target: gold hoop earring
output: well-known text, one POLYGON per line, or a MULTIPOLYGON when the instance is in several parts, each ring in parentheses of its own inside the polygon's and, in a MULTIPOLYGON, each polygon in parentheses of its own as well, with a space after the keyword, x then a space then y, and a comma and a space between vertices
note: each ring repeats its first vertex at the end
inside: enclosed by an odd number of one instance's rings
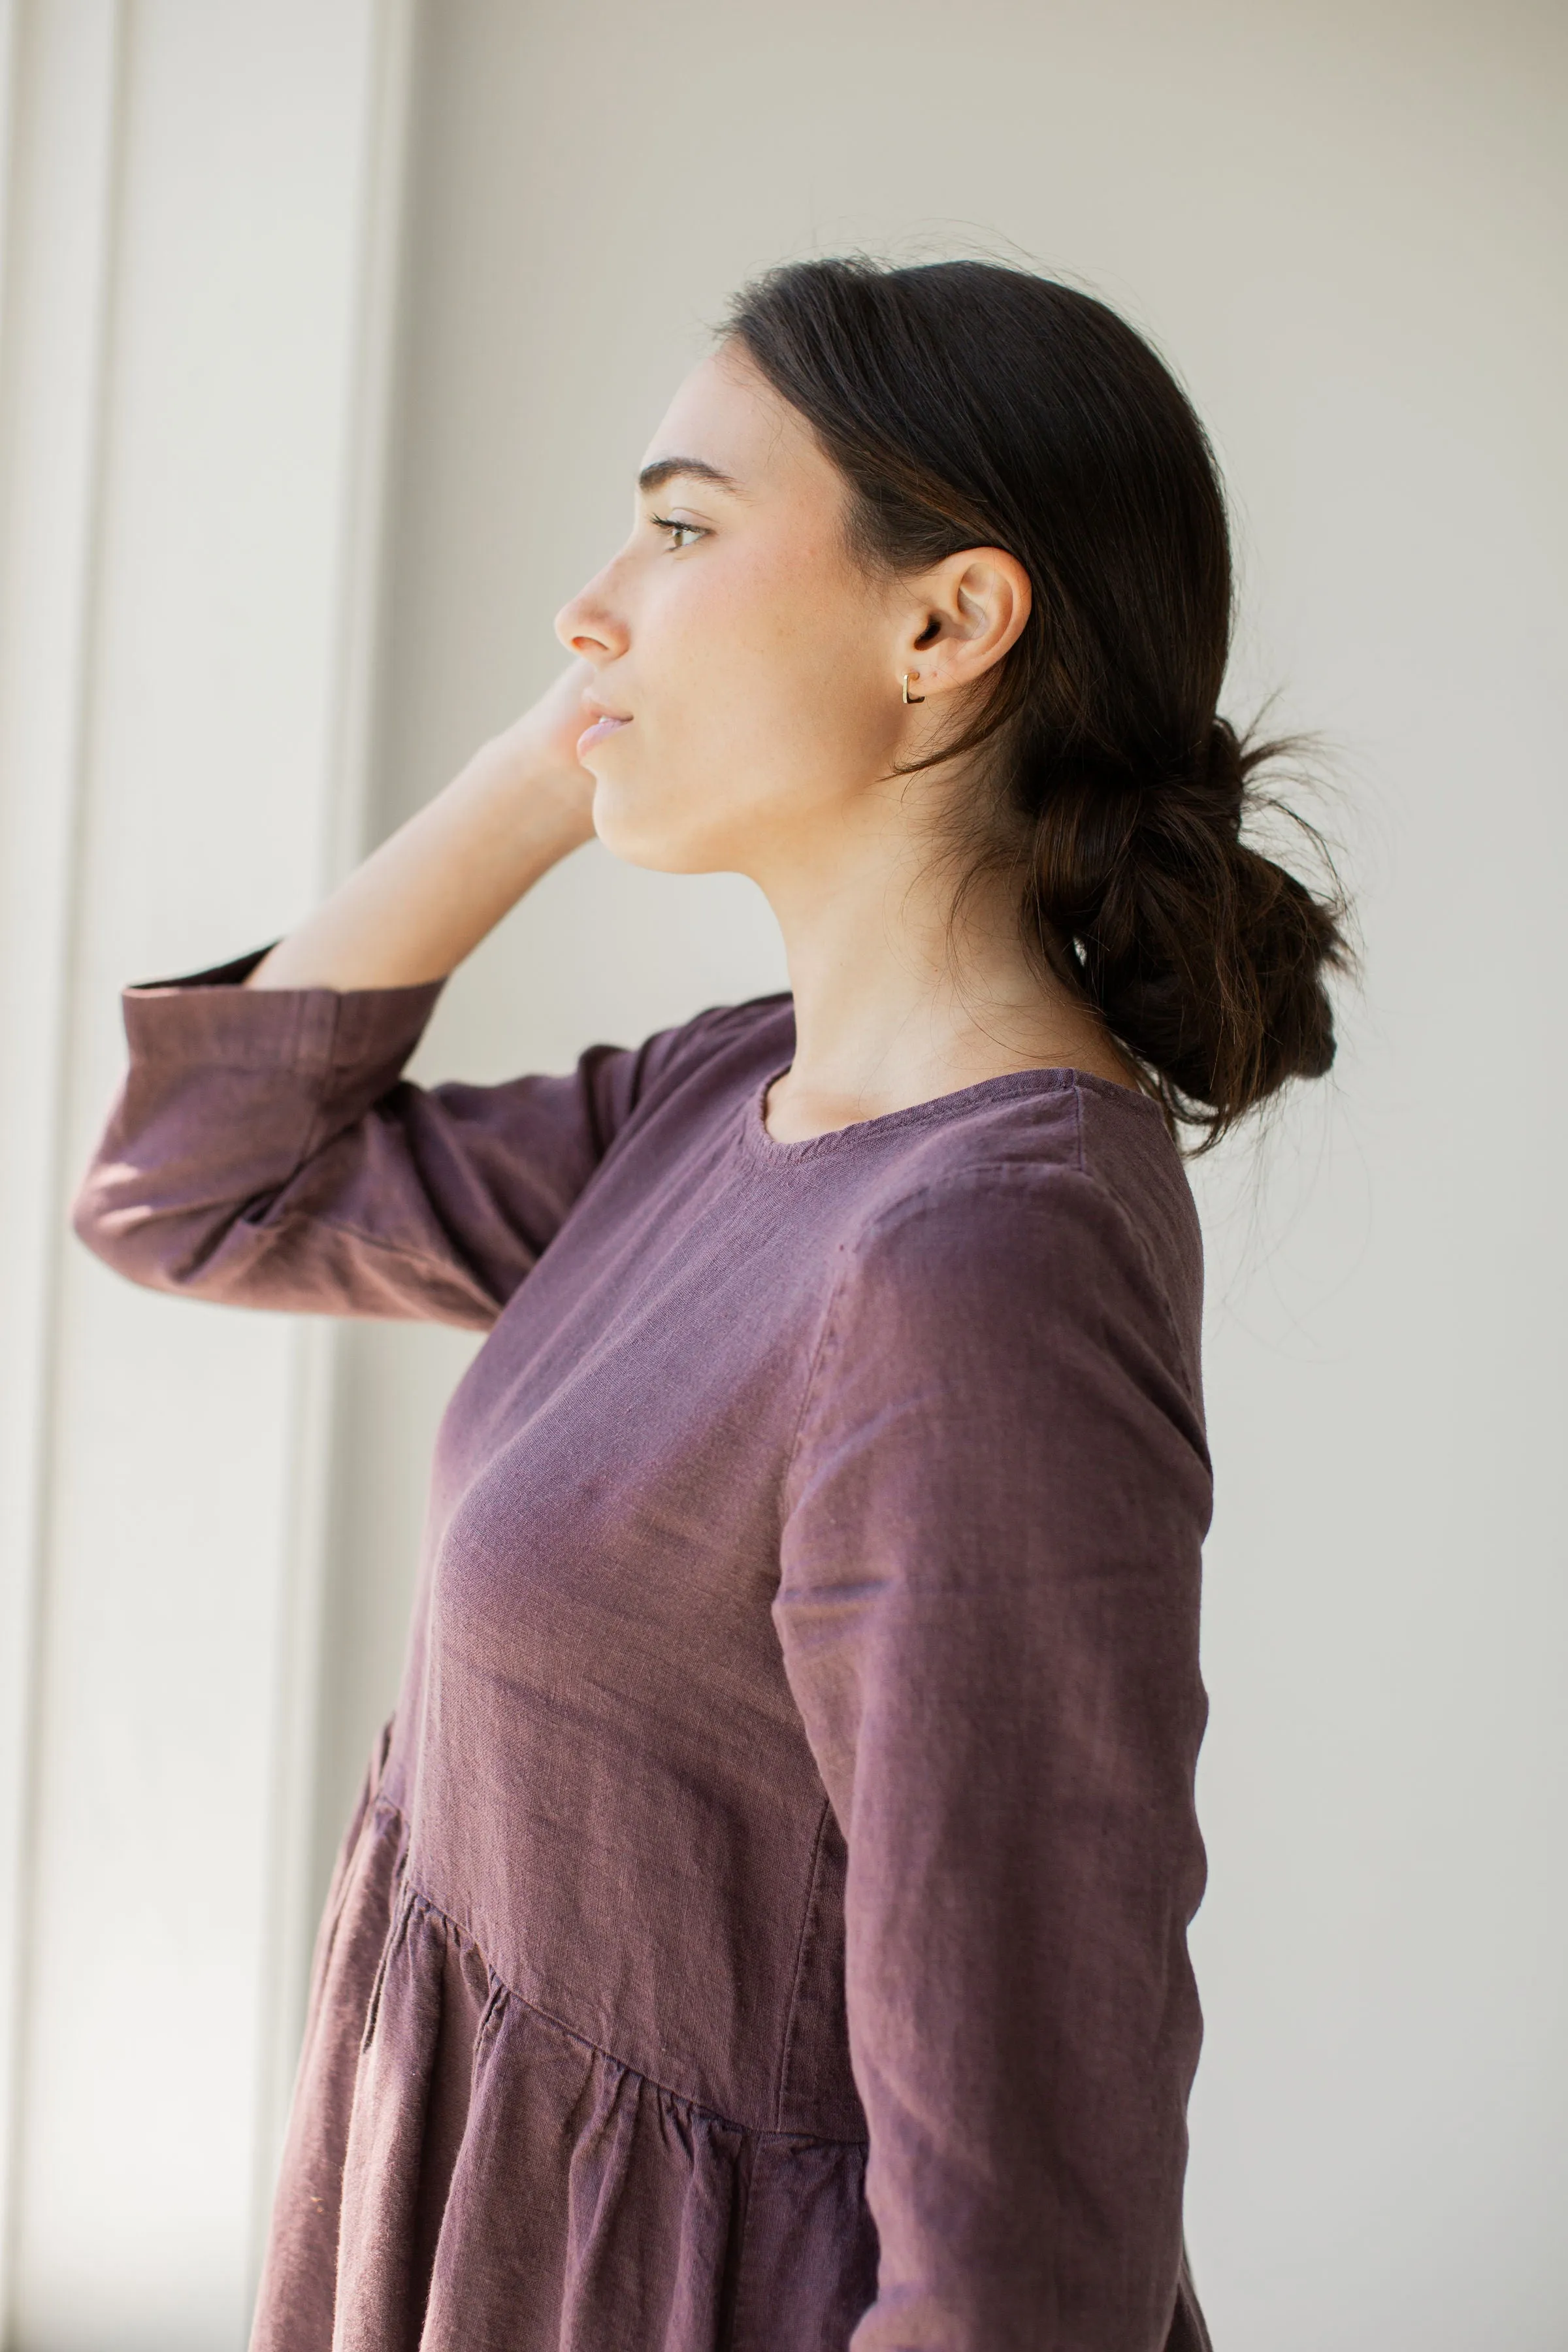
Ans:
MULTIPOLYGON (((902 699, 904 704, 922 703, 926 698, 922 696, 912 696, 910 692, 910 674, 906 673, 902 677, 902 699)), ((914 676, 919 677, 918 671, 914 676)))

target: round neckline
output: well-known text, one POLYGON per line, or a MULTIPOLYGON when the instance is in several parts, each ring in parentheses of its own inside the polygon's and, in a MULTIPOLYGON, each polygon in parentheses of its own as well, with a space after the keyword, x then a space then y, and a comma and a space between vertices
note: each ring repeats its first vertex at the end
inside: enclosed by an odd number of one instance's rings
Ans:
POLYGON ((774 1138, 765 1125, 765 1104, 772 1087, 794 1065, 790 1061, 772 1070, 748 1096, 742 1137, 752 1156, 778 1165, 840 1152, 907 1130, 936 1125, 951 1116, 986 1102, 1084 1090, 1102 1098, 1121 1098, 1158 1117, 1158 1108, 1146 1094, 1070 1066, 1041 1065, 1000 1074, 912 1105, 806 1137, 786 1140, 774 1138))

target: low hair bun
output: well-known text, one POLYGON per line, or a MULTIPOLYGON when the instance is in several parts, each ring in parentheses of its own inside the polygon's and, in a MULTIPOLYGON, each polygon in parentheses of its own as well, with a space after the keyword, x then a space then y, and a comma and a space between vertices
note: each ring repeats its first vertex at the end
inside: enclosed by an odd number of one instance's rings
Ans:
POLYGON ((1295 874, 1242 837, 1249 814, 1281 803, 1257 792, 1258 772, 1292 749, 1287 743, 1251 743, 1217 717, 1198 756, 1119 787, 1081 769, 1045 793, 1035 820, 1030 913, 1037 944, 1053 971, 1088 998, 1142 1070, 1172 1121, 1199 1130, 1205 1145, 1290 1078, 1321 1076, 1331 1067, 1336 1048, 1325 971, 1344 961, 1338 899, 1317 898, 1295 874))

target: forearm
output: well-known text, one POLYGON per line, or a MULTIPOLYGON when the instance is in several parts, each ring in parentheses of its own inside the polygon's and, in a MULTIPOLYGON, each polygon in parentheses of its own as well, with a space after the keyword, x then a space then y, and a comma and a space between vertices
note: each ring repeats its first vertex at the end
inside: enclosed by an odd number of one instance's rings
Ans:
POLYGON ((258 989, 328 988, 342 992, 414 985, 442 978, 460 963, 538 879, 592 834, 590 776, 539 743, 536 717, 484 745, 450 785, 377 848, 331 897, 265 957, 244 984, 258 989))

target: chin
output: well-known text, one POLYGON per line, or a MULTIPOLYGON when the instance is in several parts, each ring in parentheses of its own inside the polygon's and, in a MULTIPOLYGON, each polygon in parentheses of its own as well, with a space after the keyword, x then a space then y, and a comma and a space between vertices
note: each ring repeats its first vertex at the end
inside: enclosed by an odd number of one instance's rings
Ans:
POLYGON ((646 806, 637 806, 638 797, 600 776, 592 804, 595 835, 610 853, 624 862, 655 871, 686 874, 726 870, 731 863, 697 827, 667 819, 661 823, 646 806))

